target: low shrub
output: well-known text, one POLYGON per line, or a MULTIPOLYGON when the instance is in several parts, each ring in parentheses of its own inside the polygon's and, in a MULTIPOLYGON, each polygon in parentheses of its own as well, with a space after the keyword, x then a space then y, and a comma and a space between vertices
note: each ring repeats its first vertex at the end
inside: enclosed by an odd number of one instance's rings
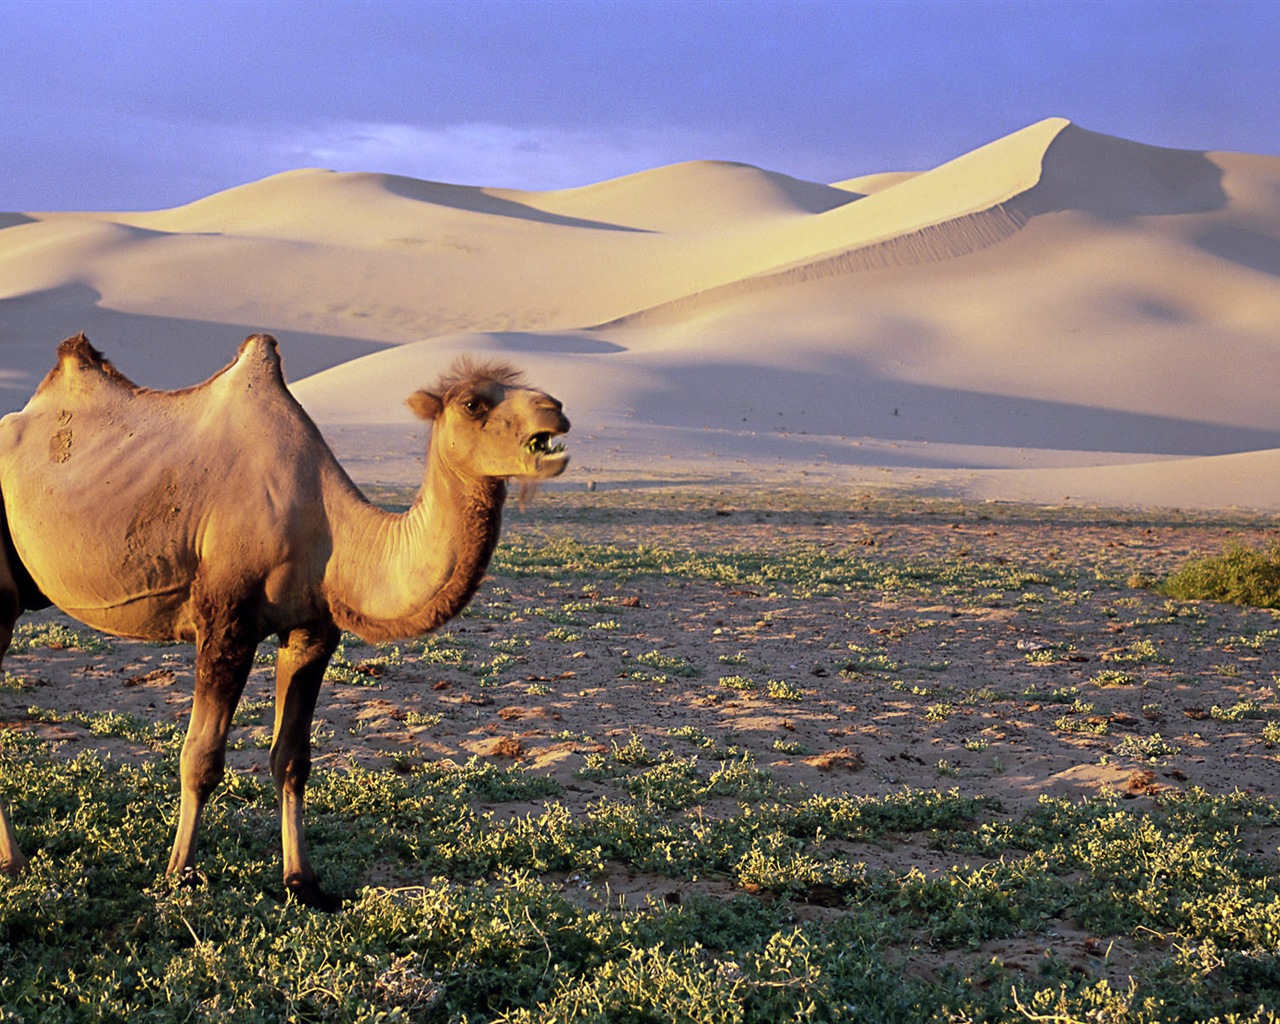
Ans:
POLYGON ((1257 607, 1280 608, 1280 542, 1274 541, 1264 549, 1250 548, 1238 544, 1230 546, 1220 555, 1194 560, 1167 578, 1158 588, 1161 594, 1183 600, 1208 600, 1257 607))

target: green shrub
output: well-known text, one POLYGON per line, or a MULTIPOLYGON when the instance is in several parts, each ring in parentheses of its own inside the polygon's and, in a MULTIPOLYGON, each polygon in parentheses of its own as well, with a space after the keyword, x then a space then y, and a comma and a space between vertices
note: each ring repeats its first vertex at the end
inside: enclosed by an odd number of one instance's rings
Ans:
POLYGON ((1255 549, 1236 544, 1229 547, 1220 555, 1192 561, 1166 579, 1159 589, 1165 595, 1184 600, 1209 600, 1257 607, 1280 608, 1280 542, 1273 541, 1266 549, 1255 549))

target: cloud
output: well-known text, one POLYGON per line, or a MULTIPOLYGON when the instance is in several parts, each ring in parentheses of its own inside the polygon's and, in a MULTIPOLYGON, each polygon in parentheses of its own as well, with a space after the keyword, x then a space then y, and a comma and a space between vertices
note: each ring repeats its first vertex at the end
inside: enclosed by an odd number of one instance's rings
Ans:
POLYGON ((516 127, 473 121, 433 129, 391 122, 339 121, 316 127, 266 123, 220 123, 197 119, 180 121, 125 114, 102 126, 87 117, 66 118, 56 131, 22 140, 0 123, 0 168, 4 185, 0 208, 11 210, 152 209, 178 205, 274 174, 302 167, 395 174, 448 183, 534 191, 570 188, 684 160, 720 158, 743 159, 740 149, 715 138, 687 132, 625 128, 600 131, 516 127), (76 138, 76 159, 67 161, 64 137, 76 138))
POLYGON ((375 171, 451 183, 529 190, 549 190, 575 187, 673 162, 704 157, 715 140, 690 140, 668 131, 659 133, 635 129, 602 133, 551 128, 519 128, 475 121, 432 129, 393 123, 342 122, 281 137, 272 144, 278 159, 292 166, 319 166, 338 171, 375 171))

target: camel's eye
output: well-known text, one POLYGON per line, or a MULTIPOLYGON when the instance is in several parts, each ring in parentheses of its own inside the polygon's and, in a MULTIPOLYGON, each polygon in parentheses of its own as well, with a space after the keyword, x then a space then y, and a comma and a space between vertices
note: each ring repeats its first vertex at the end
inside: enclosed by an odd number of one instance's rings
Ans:
POLYGON ((462 405, 467 414, 473 417, 478 417, 483 415, 489 410, 489 403, 482 396, 476 395, 471 395, 463 401, 462 405))

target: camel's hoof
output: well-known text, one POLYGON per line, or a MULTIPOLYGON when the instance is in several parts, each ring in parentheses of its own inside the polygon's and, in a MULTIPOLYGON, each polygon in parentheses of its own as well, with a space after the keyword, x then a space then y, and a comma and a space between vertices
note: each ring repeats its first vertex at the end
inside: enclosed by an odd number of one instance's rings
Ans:
POLYGON ((28 859, 19 852, 8 859, 0 863, 0 874, 8 877, 15 878, 21 874, 28 867, 29 863, 28 859))
POLYGON ((178 871, 172 872, 167 875, 167 880, 170 891, 185 889, 189 890, 201 888, 205 885, 207 880, 205 875, 197 869, 188 867, 178 871))
POLYGON ((343 903, 341 899, 326 892, 321 888, 314 878, 307 879, 295 877, 285 879, 286 890, 305 906, 327 913, 337 912, 343 903))

